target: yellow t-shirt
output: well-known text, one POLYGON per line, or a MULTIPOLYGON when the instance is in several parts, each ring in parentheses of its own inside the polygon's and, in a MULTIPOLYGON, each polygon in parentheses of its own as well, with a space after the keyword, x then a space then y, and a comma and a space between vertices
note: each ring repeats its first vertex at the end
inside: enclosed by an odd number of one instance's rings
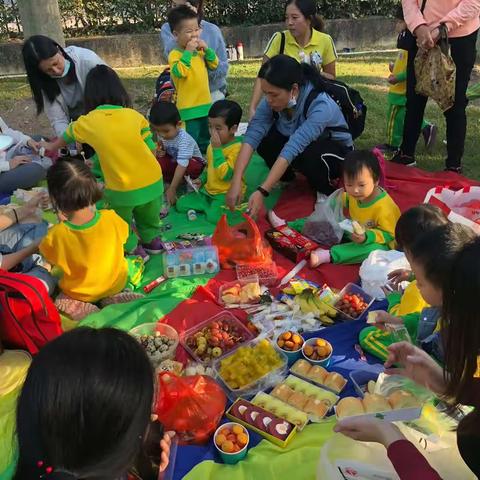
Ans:
POLYGON ((153 153, 156 147, 152 139, 149 123, 144 116, 132 109, 111 105, 102 105, 85 115, 80 116, 77 120, 70 124, 63 136, 64 140, 68 143, 77 142, 90 144, 97 154, 105 182, 105 198, 115 205, 130 206, 145 204, 158 197, 163 193, 162 173, 161 168, 153 153))
MULTIPOLYGON (((285 45, 283 53, 301 62, 308 63, 320 69, 325 66, 335 61, 338 57, 333 40, 331 36, 322 32, 312 29, 312 35, 308 44, 303 47, 299 45, 291 33, 287 30, 283 32, 285 35, 285 45)), ((264 52, 265 57, 271 58, 276 55, 280 54, 281 40, 281 32, 276 32, 271 38, 264 52)))
POLYGON ((174 83, 177 94, 176 99, 176 104, 183 121, 206 117, 211 105, 211 96, 209 87, 208 70, 215 70, 218 66, 219 61, 214 50, 208 47, 205 51, 194 51, 193 53, 187 50, 173 49, 169 55, 168 60, 171 71, 171 77, 174 83))
POLYGON ((385 244, 393 249, 395 242, 395 236, 394 238, 396 224, 401 214, 400 210, 388 193, 381 188, 380 194, 373 200, 367 203, 361 203, 344 192, 343 205, 348 211, 350 219, 356 221, 366 229, 366 237, 365 244, 374 243, 385 244))
POLYGON ((392 73, 397 79, 397 83, 389 86, 389 93, 399 95, 406 95, 406 82, 408 55, 408 51, 400 49, 399 51, 393 67, 392 73))
MULTIPOLYGON (((236 139, 220 148, 212 148, 210 143, 206 153, 207 157, 206 178, 205 188, 206 192, 211 195, 226 194, 230 186, 236 161, 241 148, 242 143, 240 137, 236 139)), ((243 188, 245 191, 245 184, 243 188)))
POLYGON ((39 248, 40 252, 49 263, 60 268, 63 274, 59 284, 63 293, 74 299, 86 302, 95 302, 101 299, 120 292, 125 288, 128 278, 128 266, 127 261, 124 257, 124 246, 129 233, 129 225, 112 210, 101 210, 96 212, 94 218, 89 222, 80 226, 65 222, 60 223, 52 227, 40 244, 39 248))
POLYGON ((429 306, 425 301, 422 296, 418 288, 416 280, 414 280, 406 287, 401 297, 400 302, 392 307, 389 311, 390 314, 397 316, 403 316, 418 312, 418 313, 429 306))

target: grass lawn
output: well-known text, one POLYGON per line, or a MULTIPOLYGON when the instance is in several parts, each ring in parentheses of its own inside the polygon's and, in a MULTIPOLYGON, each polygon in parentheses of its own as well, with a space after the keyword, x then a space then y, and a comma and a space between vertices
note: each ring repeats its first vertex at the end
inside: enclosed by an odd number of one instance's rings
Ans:
MULTIPOLYGON (((394 59, 394 54, 375 54, 366 56, 342 57, 338 63, 337 72, 338 78, 358 89, 362 94, 368 106, 367 126, 365 132, 356 142, 357 148, 366 148, 385 142, 385 130, 387 103, 387 84, 385 80, 388 72, 388 62, 394 59)), ((31 94, 23 79, 0 79, 0 113, 12 126, 32 133, 36 130, 48 134, 48 124, 42 117, 35 119, 32 104, 27 100, 31 94), (20 120, 28 115, 32 118, 29 122, 20 120)), ((135 107, 144 113, 147 109, 154 89, 154 82, 160 70, 157 66, 118 70, 133 98, 135 107)), ((245 112, 247 111, 254 79, 260 65, 259 61, 247 61, 232 64, 230 71, 229 88, 232 98, 240 103, 245 112)), ((419 166, 428 170, 436 170, 443 169, 446 149, 442 141, 445 137, 445 125, 443 117, 438 107, 430 101, 426 113, 426 118, 436 124, 439 128, 437 144, 433 150, 427 154, 420 140, 417 152, 417 159, 419 166)), ((480 156, 476 150, 480 123, 480 111, 479 104, 472 103, 468 108, 468 128, 464 159, 464 173, 471 178, 480 179, 480 156)))

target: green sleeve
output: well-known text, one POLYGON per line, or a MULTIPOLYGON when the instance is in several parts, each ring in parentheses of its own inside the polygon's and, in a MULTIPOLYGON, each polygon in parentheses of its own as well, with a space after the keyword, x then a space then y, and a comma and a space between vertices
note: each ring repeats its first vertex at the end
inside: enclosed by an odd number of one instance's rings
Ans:
POLYGON ((213 148, 213 162, 214 168, 218 175, 222 180, 232 180, 234 170, 230 167, 224 154, 222 148, 213 148))
POLYGON ((416 313, 413 313, 402 316, 402 318, 404 321, 405 326, 407 329, 413 342, 415 343, 416 342, 418 326, 420 319, 420 313, 418 312, 414 312, 416 313))
POLYGON ((209 47, 205 51, 205 60, 211 62, 215 60, 217 56, 216 55, 215 50, 209 47))
POLYGON ((394 307, 399 304, 400 304, 402 296, 402 293, 398 292, 392 292, 387 295, 388 306, 387 311, 390 311, 394 307))
POLYGON ((406 81, 407 77, 407 72, 405 69, 404 71, 397 73, 395 76, 396 79, 398 83, 406 81))

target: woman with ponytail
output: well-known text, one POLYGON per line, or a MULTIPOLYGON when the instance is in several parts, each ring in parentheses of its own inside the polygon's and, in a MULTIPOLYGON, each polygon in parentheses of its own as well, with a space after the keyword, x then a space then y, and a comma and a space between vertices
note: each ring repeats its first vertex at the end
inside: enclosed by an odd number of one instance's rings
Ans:
POLYGON ((119 330, 107 328, 103 329, 77 328, 47 344, 32 361, 17 407, 17 430, 19 450, 17 468, 13 480, 32 480, 36 479, 53 480, 125 480, 131 472, 143 480, 157 479, 159 468, 162 472, 167 467, 170 447, 170 434, 163 435, 163 427, 157 422, 151 422, 151 414, 154 397, 154 373, 143 348, 132 336, 119 330))
POLYGON ((255 150, 261 155, 270 170, 268 177, 249 198, 249 207, 252 215, 257 215, 263 204, 263 200, 279 180, 290 181, 295 178, 293 168, 305 175, 311 186, 318 192, 329 194, 337 188, 341 172, 341 165, 344 155, 353 148, 353 141, 343 114, 340 108, 324 90, 324 81, 317 69, 305 63, 300 64, 296 59, 286 55, 277 55, 265 63, 260 69, 259 78, 264 98, 259 105, 254 116, 250 122, 237 160, 230 188, 226 198, 227 204, 232 210, 240 201, 243 174, 255 150))
MULTIPOLYGON (((287 30, 275 33, 271 38, 264 52, 263 64, 276 55, 283 54, 290 56, 300 62, 309 64, 317 68, 326 78, 335 79, 337 54, 333 40, 328 34, 324 33, 324 22, 318 12, 316 0, 287 0, 285 7, 285 21, 287 30)), ((250 105, 250 120, 254 115, 262 96, 262 91, 259 78, 257 78, 255 84, 250 105)))

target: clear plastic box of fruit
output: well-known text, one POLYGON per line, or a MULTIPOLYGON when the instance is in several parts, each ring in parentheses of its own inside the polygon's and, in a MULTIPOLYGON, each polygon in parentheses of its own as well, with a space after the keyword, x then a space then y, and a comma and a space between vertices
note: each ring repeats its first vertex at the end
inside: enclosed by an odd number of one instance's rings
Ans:
POLYGON ((214 360, 220 358, 234 350, 243 343, 252 339, 253 335, 238 319, 228 312, 221 312, 215 316, 184 332, 181 336, 180 341, 182 345, 195 360, 203 364, 209 364, 214 360))
POLYGON ((288 362, 287 357, 276 349, 270 340, 263 338, 257 338, 245 345, 241 346, 233 352, 214 363, 214 369, 217 379, 223 386, 229 398, 233 400, 239 397, 246 398, 250 398, 260 391, 276 384, 284 378, 288 369, 288 362))
POLYGON ((253 305, 259 303, 263 294, 266 290, 261 287, 257 276, 251 277, 226 283, 219 288, 219 302, 229 308, 233 308, 240 305, 253 305))

